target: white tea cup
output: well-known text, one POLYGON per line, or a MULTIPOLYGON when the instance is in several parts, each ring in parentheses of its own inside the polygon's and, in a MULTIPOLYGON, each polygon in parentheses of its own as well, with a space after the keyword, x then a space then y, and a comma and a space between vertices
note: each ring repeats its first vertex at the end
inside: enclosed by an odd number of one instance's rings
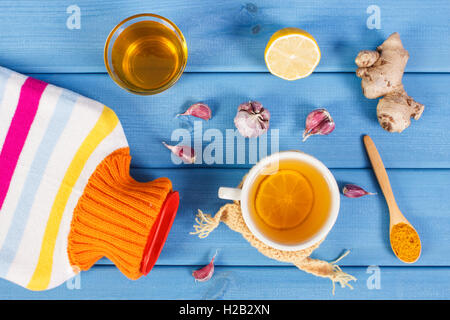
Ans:
MULTIPOLYGON (((301 250, 309 247, 324 239, 332 228, 337 218, 340 205, 340 194, 338 186, 334 177, 328 168, 321 162, 312 156, 299 151, 285 151, 273 154, 261 160, 250 170, 245 179, 241 188, 233 188, 223 187, 219 188, 218 196, 222 199, 240 201, 243 218, 247 226, 254 236, 264 243, 274 248, 282 250, 291 251, 301 250), (271 174, 277 171, 280 163, 285 160, 290 161, 298 161, 306 164, 315 169, 320 175, 326 183, 330 197, 330 204, 323 221, 320 226, 304 239, 295 243, 285 243, 272 239, 266 234, 261 229, 256 222, 254 215, 251 214, 251 191, 257 179, 263 175, 271 174)), ((320 201, 320 198, 313 201, 320 201)))

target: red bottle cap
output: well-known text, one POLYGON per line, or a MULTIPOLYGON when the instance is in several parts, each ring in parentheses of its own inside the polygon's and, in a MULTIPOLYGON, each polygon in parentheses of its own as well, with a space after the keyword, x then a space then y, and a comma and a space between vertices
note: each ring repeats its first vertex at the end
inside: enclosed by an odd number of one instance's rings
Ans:
POLYGON ((161 252, 170 230, 177 212, 179 204, 179 194, 176 190, 169 193, 162 207, 161 211, 150 232, 148 237, 141 264, 141 271, 143 275, 147 275, 151 270, 155 264, 161 252))

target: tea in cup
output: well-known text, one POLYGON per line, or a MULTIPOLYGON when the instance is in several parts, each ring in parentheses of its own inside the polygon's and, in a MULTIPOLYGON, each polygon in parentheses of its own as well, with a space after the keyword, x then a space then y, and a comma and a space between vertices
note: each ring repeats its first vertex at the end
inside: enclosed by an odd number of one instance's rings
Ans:
POLYGON ((314 157, 298 151, 285 151, 268 156, 256 164, 248 173, 241 188, 232 188, 220 187, 219 192, 219 198, 230 200, 239 200, 244 220, 251 232, 261 241, 274 248, 291 251, 304 249, 315 244, 324 238, 332 228, 338 216, 340 201, 339 189, 333 175, 325 165, 314 157))

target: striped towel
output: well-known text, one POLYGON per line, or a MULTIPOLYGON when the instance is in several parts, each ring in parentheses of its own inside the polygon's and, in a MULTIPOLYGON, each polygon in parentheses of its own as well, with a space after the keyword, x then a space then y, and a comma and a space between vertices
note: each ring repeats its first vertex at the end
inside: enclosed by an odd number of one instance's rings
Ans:
POLYGON ((56 287, 82 270, 88 270, 100 257, 107 256, 129 279, 137 279, 142 275, 141 262, 149 233, 171 188, 170 180, 162 178, 146 183, 138 183, 129 176, 130 159, 128 144, 121 125, 114 112, 100 103, 69 91, 0 67, 0 277, 32 290, 43 290, 56 287))

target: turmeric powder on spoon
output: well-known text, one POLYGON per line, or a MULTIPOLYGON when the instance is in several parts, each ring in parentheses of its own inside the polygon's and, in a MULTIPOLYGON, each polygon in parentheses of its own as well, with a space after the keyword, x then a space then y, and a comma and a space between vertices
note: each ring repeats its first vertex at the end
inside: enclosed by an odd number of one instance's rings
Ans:
POLYGON ((421 252, 421 242, 418 234, 412 227, 405 223, 401 222, 394 225, 390 233, 390 238, 391 246, 394 252, 399 259, 407 263, 415 262, 418 258, 421 252))

